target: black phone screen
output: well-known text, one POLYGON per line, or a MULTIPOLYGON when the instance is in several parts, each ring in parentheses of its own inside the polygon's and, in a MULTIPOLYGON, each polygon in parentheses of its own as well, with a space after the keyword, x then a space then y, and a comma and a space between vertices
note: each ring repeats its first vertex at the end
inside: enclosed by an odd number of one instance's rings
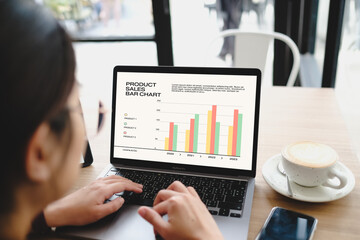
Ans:
POLYGON ((270 215, 260 233, 257 239, 262 240, 284 239, 293 240, 307 240, 311 238, 312 234, 315 229, 317 221, 315 218, 307 215, 292 211, 277 207, 271 211, 270 215))

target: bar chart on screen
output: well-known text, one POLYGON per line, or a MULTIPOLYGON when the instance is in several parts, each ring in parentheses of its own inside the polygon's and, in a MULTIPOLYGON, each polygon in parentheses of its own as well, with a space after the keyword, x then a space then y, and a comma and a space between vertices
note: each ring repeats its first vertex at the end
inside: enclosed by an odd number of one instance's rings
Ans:
POLYGON ((239 110, 242 106, 222 105, 196 104, 172 103, 166 102, 158 104, 162 107, 157 108, 157 117, 158 127, 156 127, 157 135, 155 139, 157 142, 157 148, 169 151, 185 152, 192 153, 231 156, 236 156, 240 157, 241 153, 242 128, 243 122, 243 115, 239 110))

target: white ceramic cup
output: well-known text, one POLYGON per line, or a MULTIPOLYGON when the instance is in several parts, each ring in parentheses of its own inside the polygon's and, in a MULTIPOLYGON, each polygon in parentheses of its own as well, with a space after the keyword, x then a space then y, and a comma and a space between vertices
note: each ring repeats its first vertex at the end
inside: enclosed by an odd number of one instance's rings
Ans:
POLYGON ((338 189, 345 187, 347 183, 347 177, 334 167, 339 158, 338 154, 334 149, 327 145, 309 141, 304 141, 295 143, 285 146, 282 150, 282 157, 281 162, 286 174, 290 180, 300 185, 307 187, 314 187, 322 185, 323 186, 338 189), (340 183, 336 185, 329 179, 337 178, 340 183))

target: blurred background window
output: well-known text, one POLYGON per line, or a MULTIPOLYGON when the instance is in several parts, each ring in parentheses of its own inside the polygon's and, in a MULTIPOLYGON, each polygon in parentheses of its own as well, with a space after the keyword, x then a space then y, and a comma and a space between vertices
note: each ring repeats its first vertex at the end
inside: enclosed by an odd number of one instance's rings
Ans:
POLYGON ((42 0, 40 2, 49 8, 53 14, 66 28, 70 32, 74 39, 91 39, 97 37, 108 37, 131 36, 154 36, 154 29, 152 9, 152 4, 151 0, 42 0))

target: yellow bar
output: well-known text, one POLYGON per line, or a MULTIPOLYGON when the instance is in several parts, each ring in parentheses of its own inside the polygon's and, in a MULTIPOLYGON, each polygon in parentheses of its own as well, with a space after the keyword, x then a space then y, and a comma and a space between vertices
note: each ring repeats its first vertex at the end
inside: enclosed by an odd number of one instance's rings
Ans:
POLYGON ((233 126, 229 126, 228 135, 228 146, 227 155, 231 155, 230 156, 232 155, 232 151, 233 135, 233 126))
POLYGON ((169 139, 167 136, 165 139, 165 150, 170 150, 168 149, 169 145, 169 139))
POLYGON ((212 111, 208 111, 207 129, 206 142, 206 153, 210 153, 211 134, 212 116, 212 111))
POLYGON ((188 152, 189 152, 189 148, 190 136, 190 130, 186 130, 186 134, 185 145, 185 151, 188 152))

